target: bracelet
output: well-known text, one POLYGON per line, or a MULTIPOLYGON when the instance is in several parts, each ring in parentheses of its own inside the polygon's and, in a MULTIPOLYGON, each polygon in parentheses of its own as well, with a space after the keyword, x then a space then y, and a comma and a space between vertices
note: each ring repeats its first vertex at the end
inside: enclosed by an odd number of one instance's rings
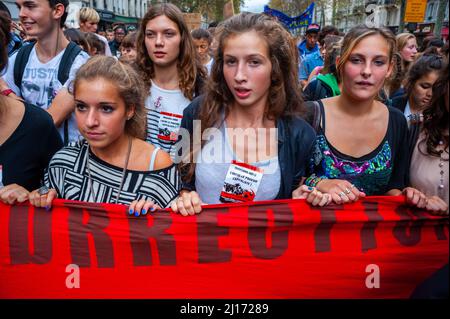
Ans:
POLYGON ((9 94, 14 93, 12 89, 8 88, 9 89, 6 89, 0 92, 1 95, 6 96, 11 95, 9 94))
POLYGON ((328 179, 327 178, 326 176, 318 176, 314 174, 307 178, 304 184, 310 187, 316 187, 318 183, 324 179, 328 179))

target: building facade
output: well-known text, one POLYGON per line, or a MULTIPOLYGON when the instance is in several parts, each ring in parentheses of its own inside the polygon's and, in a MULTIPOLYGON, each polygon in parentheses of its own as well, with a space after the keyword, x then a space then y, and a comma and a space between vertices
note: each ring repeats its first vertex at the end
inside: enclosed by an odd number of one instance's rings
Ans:
MULTIPOLYGON (((398 33, 401 15, 400 8, 400 0, 343 0, 341 1, 337 0, 337 5, 335 21, 336 26, 343 32, 347 32, 351 28, 356 25, 364 23, 373 25, 377 27, 389 27, 394 33, 398 33)), ((415 23, 406 26, 409 31, 414 33, 420 39, 428 35, 433 33, 438 14, 439 0, 423 0, 427 2, 426 13, 422 23, 415 23)), ((445 14, 441 36, 443 39, 448 40, 449 1, 447 0, 445 14)))
POLYGON ((90 7, 96 9, 100 16, 99 30, 106 30, 115 24, 120 23, 130 26, 130 25, 137 26, 139 22, 148 10, 149 1, 133 0, 70 0, 69 13, 66 24, 70 27, 78 27, 77 14, 81 7, 90 7))

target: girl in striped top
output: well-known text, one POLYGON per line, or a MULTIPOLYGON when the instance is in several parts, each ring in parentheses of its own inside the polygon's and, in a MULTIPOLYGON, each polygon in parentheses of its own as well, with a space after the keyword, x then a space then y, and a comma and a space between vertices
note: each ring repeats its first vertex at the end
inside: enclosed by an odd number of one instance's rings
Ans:
POLYGON ((37 207, 50 207, 52 200, 57 197, 72 200, 102 203, 115 203, 129 205, 129 212, 137 216, 162 207, 167 207, 176 196, 180 187, 178 171, 167 153, 144 141, 145 133, 145 115, 143 87, 137 73, 130 67, 111 57, 97 56, 88 61, 79 71, 74 82, 73 91, 76 103, 75 112, 78 128, 84 139, 71 144, 55 154, 50 163, 45 178, 45 185, 49 191, 44 188, 34 191, 30 195, 30 202, 37 207))

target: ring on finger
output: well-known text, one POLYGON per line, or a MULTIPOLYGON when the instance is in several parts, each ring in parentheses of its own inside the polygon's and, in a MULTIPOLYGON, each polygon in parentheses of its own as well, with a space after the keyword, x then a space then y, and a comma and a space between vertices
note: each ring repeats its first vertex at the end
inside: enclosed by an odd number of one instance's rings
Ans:
POLYGON ((342 198, 346 195, 345 194, 344 192, 340 192, 338 195, 342 198))
POLYGON ((347 195, 351 193, 351 191, 347 188, 345 188, 344 193, 347 195))
POLYGON ((38 194, 42 196, 43 195, 45 195, 49 193, 49 189, 48 187, 44 185, 45 186, 40 187, 38 190, 38 194))

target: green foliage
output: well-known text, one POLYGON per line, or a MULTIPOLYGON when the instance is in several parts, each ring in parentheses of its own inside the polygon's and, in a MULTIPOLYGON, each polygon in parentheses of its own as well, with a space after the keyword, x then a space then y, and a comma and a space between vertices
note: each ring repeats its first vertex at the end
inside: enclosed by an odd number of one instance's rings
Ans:
MULTIPOLYGON (((206 17, 207 21, 222 20, 223 16, 223 10, 224 4, 229 0, 172 0, 168 1, 178 6, 183 12, 190 13, 200 13, 206 17)), ((235 13, 240 13, 240 7, 245 4, 245 0, 235 0, 233 1, 235 13)), ((155 0, 150 1, 152 4, 157 3, 162 1, 155 0)))

